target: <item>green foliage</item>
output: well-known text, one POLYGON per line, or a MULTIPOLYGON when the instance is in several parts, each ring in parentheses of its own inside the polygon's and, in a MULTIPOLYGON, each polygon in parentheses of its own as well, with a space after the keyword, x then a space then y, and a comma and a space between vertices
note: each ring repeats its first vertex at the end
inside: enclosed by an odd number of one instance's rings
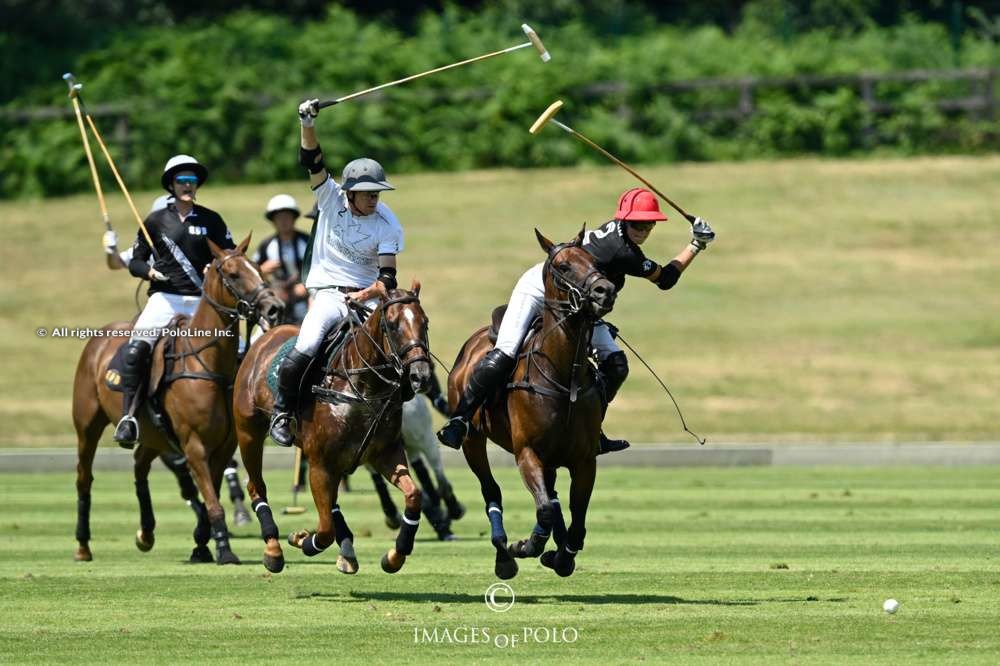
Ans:
MULTIPOLYGON (((658 23, 638 9, 613 2, 595 25, 597 6, 551 15, 559 7, 523 9, 554 55, 544 67, 529 49, 433 76, 324 111, 319 120, 320 137, 332 168, 364 153, 381 159, 392 172, 565 165, 601 159, 553 130, 531 137, 525 129, 554 98, 566 100, 563 119, 628 161, 701 160, 807 153, 842 156, 875 147, 902 153, 997 149, 993 125, 944 115, 934 107, 938 98, 968 95, 953 83, 890 85, 878 90, 879 100, 903 105, 896 115, 871 116, 854 88, 757 89, 754 115, 746 123, 717 112, 737 108, 738 90, 711 88, 667 93, 663 83, 710 77, 765 77, 951 67, 953 56, 946 27, 910 19, 886 29, 858 19, 871 1, 793 3, 839 20, 840 29, 818 27, 786 38, 754 19, 769 2, 749 3, 746 20, 731 34, 715 26, 679 27, 658 23), (594 83, 620 83, 621 90, 593 90, 594 83)), ((296 104, 306 97, 334 97, 524 41, 508 7, 519 5, 513 0, 471 12, 454 6, 415 17, 407 34, 384 21, 331 4, 326 14, 301 24, 279 15, 242 11, 208 22, 124 29, 68 66, 85 83, 84 96, 91 103, 126 103, 127 118, 96 118, 129 185, 154 188, 164 161, 177 152, 191 152, 210 167, 214 182, 265 181, 298 178, 296 104), (119 121, 127 123, 127 143, 122 143, 112 130, 119 121)), ((63 194, 88 188, 88 178, 73 118, 24 122, 0 115, 0 197, 63 194)), ((968 30, 961 47, 965 66, 996 66, 1000 49, 989 32, 968 30)), ((66 104, 62 83, 54 79, 8 104, 8 110, 66 104)), ((3 34, 1 47, 17 40, 3 34)))

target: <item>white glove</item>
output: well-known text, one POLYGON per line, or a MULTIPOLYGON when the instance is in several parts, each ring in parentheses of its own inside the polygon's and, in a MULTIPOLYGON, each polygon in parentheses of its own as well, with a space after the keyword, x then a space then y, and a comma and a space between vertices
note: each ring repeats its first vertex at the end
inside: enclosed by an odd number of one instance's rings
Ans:
POLYGON ((117 233, 113 230, 106 230, 103 235, 102 241, 105 253, 110 255, 117 253, 117 248, 118 238, 117 233))
POLYGON ((699 251, 706 249, 708 245, 715 239, 715 233, 707 221, 697 216, 692 224, 692 238, 691 245, 699 251))
POLYGON ((311 99, 300 104, 298 108, 298 113, 302 127, 313 127, 315 123, 315 119, 319 112, 318 104, 319 100, 317 99, 311 99))
POLYGON ((169 278, 161 272, 154 268, 150 268, 148 275, 151 281, 155 281, 164 282, 169 281, 169 278))

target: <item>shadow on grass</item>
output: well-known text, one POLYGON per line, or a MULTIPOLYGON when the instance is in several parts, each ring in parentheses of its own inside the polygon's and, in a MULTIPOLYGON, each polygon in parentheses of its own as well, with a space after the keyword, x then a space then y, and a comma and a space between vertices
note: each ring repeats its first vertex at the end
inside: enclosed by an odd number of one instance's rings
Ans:
MULTIPOLYGON (((791 597, 760 599, 687 599, 670 595, 642 594, 565 594, 517 595, 517 604, 544 604, 557 603, 603 605, 696 605, 719 606, 753 606, 776 603, 803 603, 828 602, 838 603, 847 602, 846 598, 791 597)), ((339 602, 366 602, 379 601, 388 602, 482 604, 485 598, 480 594, 448 593, 435 592, 419 593, 393 592, 389 591, 365 592, 352 590, 347 592, 305 592, 294 595, 294 599, 314 599, 339 602)))

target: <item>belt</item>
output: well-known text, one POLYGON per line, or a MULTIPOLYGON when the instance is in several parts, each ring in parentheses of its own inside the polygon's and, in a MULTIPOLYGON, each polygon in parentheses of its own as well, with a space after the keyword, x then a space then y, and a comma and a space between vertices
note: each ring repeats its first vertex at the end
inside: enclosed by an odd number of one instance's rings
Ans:
POLYGON ((342 293, 351 293, 363 290, 363 287, 330 285, 311 289, 316 292, 329 289, 336 290, 342 293))

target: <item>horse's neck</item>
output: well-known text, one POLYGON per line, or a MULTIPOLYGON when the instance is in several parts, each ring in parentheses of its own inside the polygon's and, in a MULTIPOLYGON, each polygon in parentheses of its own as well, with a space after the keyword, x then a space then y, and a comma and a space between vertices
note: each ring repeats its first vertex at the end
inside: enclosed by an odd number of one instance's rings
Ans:
MULTIPOLYGON (((382 313, 380 309, 375 312, 360 326, 356 327, 341 352, 340 366, 344 370, 362 370, 369 366, 378 366, 384 364, 386 360, 382 349, 384 344, 382 328, 380 324, 382 313)), ((378 372, 367 370, 352 376, 353 384, 367 388, 377 388, 384 385, 382 378, 389 370, 381 367, 378 372)))
MULTIPOLYGON (((239 342, 239 327, 229 327, 230 322, 224 319, 222 315, 204 296, 199 303, 187 326, 188 331, 199 331, 205 334, 187 338, 191 349, 205 347, 198 352, 198 357, 209 370, 223 374, 235 376, 237 351, 239 342), (204 346, 217 337, 217 342, 208 346, 204 346)), ((185 362, 192 363, 200 368, 199 360, 188 358, 185 362)), ((219 303, 223 300, 213 293, 212 299, 219 303)), ((206 284, 206 292, 210 285, 206 284)))
POLYGON ((542 332, 537 335, 544 336, 537 350, 549 359, 559 379, 568 381, 572 372, 574 361, 581 363, 586 357, 587 351, 584 347, 589 342, 585 338, 589 335, 590 327, 586 319, 578 314, 563 319, 563 315, 546 308, 543 315, 542 332))

